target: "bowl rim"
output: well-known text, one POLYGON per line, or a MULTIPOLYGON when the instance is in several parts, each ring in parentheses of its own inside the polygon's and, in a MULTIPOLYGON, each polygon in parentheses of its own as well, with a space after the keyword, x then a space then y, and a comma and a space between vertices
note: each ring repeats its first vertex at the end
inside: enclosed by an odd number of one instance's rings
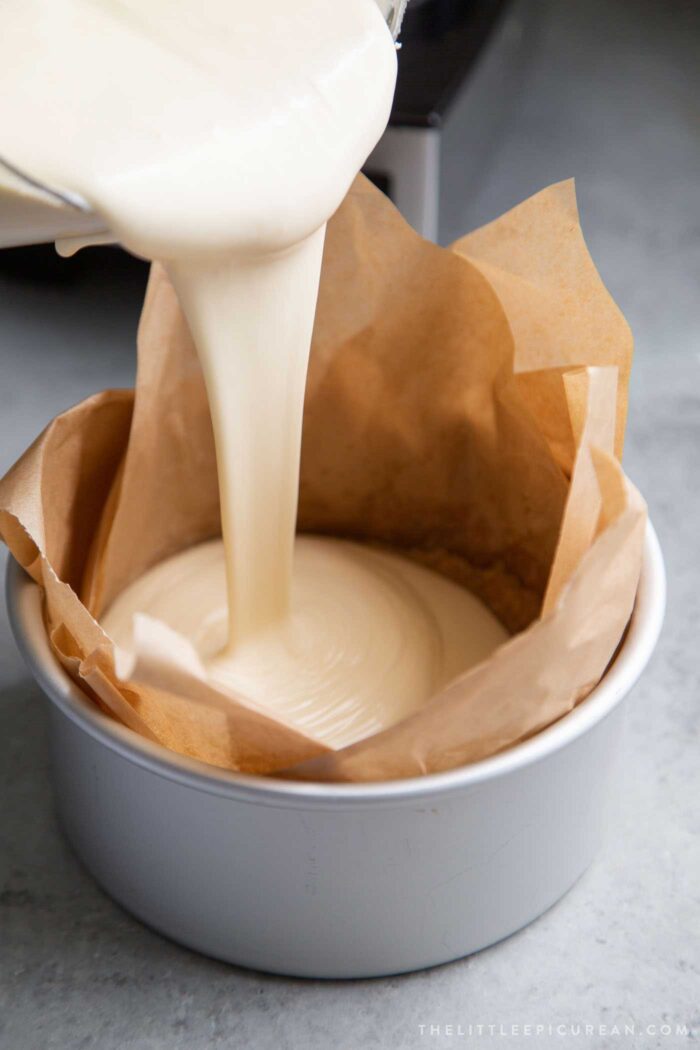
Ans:
POLYGON ((630 690, 646 666, 660 634, 665 609, 666 579, 662 553, 654 527, 647 521, 641 575, 630 622, 613 664, 587 697, 569 713, 524 742, 482 760, 443 772, 396 780, 350 783, 294 781, 228 771, 171 751, 108 717, 80 690, 57 661, 49 645, 43 623, 40 588, 11 556, 8 560, 6 592, 9 617, 16 643, 31 673, 53 704, 82 731, 126 760, 164 778, 199 791, 261 805, 301 808, 348 808, 423 802, 479 785, 531 765, 564 748, 605 718, 630 690))

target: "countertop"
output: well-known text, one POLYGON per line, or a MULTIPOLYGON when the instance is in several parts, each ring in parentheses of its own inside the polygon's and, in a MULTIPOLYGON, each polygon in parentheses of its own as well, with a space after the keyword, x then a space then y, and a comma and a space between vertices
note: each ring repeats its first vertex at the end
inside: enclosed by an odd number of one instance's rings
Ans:
MULTIPOLYGON (((314 982, 270 977, 206 960, 151 933, 109 900, 77 862, 56 826, 48 780, 44 706, 15 649, 3 607, 0 621, 0 1047, 9 1049, 206 1050, 234 1047, 307 1050, 509 1045, 671 1047, 700 1037, 698 963, 698 807, 700 784, 697 742, 700 683, 700 590, 698 457, 700 453, 700 68, 700 13, 692 3, 526 2, 514 4, 445 132, 444 182, 452 201, 441 222, 444 241, 492 217, 548 182, 576 174, 584 231, 604 278, 632 324, 637 343, 625 466, 647 499, 666 557, 670 597, 664 632, 650 667, 627 701, 628 729, 611 834, 591 869, 559 904, 518 935, 462 961, 414 975, 360 982, 314 982), (505 76, 499 58, 521 40, 520 64, 505 76), (637 1025, 635 1037, 615 1036, 612 1026, 637 1025), (470 1025, 483 1025, 482 1034, 460 1035, 470 1025), (554 1026, 537 1036, 526 1024, 554 1026)), ((127 268, 57 286, 0 277, 0 474, 7 468, 53 415, 95 390, 131 384, 142 275, 127 268)))

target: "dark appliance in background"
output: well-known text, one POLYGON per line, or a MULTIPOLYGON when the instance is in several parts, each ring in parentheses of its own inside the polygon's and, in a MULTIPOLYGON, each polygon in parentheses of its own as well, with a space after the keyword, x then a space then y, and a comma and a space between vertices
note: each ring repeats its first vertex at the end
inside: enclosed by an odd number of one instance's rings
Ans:
POLYGON ((492 31, 508 5, 508 0, 410 0, 402 25, 397 86, 389 127, 365 165, 365 172, 394 202, 414 228, 430 240, 437 240, 439 226, 441 131, 452 105, 456 101, 492 31))
MULTIPOLYGON (((410 0, 403 22, 396 93, 388 130, 366 163, 365 172, 394 201, 409 222, 426 238, 437 240, 439 215, 441 131, 451 106, 468 80, 468 76, 509 0, 410 0)), ((139 295, 147 277, 148 265, 116 247, 96 247, 68 259, 59 258, 52 244, 0 250, 0 276, 37 281, 107 283, 136 288, 139 295)))

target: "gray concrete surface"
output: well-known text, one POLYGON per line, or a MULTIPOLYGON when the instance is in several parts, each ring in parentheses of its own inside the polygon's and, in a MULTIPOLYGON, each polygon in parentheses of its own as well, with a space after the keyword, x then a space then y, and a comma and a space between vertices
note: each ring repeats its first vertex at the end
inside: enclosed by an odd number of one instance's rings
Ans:
MULTIPOLYGON (((195 1050, 248 1047, 258 1050, 304 1050, 516 1045, 598 1047, 685 1047, 700 1037, 698 962, 698 732, 700 592, 698 456, 700 452, 700 66, 700 11, 696 4, 643 0, 558 3, 522 0, 495 41, 447 129, 443 236, 446 240, 498 213, 547 182, 576 174, 586 237, 609 286, 632 323, 637 339, 626 467, 646 496, 666 554, 669 579, 668 619, 656 657, 628 702, 628 733, 613 829, 598 860, 566 899, 521 934, 462 962, 412 976, 346 984, 293 981, 236 970, 181 949, 140 926, 101 893, 62 840, 51 807, 42 701, 15 651, 3 609, 0 619, 0 1045, 8 1050, 195 1050), (555 1025, 553 1034, 526 1034, 526 1024, 555 1025), (635 1036, 614 1035, 613 1026, 636 1025, 635 1036), (466 1036, 468 1025, 504 1026, 466 1036)), ((51 416, 97 388, 131 383, 139 282, 128 275, 107 282, 97 275, 66 287, 32 286, 0 277, 0 471, 4 471, 51 416)))

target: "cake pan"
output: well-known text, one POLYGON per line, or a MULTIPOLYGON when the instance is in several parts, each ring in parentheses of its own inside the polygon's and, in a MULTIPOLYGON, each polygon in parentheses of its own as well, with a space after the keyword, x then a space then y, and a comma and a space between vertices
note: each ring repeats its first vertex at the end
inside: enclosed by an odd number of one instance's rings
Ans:
POLYGON ((174 754, 142 738, 102 714, 66 675, 49 650, 42 618, 39 589, 12 560, 8 572, 8 605, 16 640, 31 671, 49 699, 52 770, 58 813, 68 839, 96 880, 116 900, 146 924, 192 949, 243 966, 289 975, 330 978, 367 977, 419 969, 461 957, 500 940, 536 918, 559 899, 587 868, 600 844, 620 746, 624 699, 647 663, 660 631, 665 601, 664 564, 653 529, 649 525, 637 601, 624 641, 603 680, 574 711, 530 740, 489 759, 445 773, 397 781, 357 785, 302 783, 234 774, 174 754))

